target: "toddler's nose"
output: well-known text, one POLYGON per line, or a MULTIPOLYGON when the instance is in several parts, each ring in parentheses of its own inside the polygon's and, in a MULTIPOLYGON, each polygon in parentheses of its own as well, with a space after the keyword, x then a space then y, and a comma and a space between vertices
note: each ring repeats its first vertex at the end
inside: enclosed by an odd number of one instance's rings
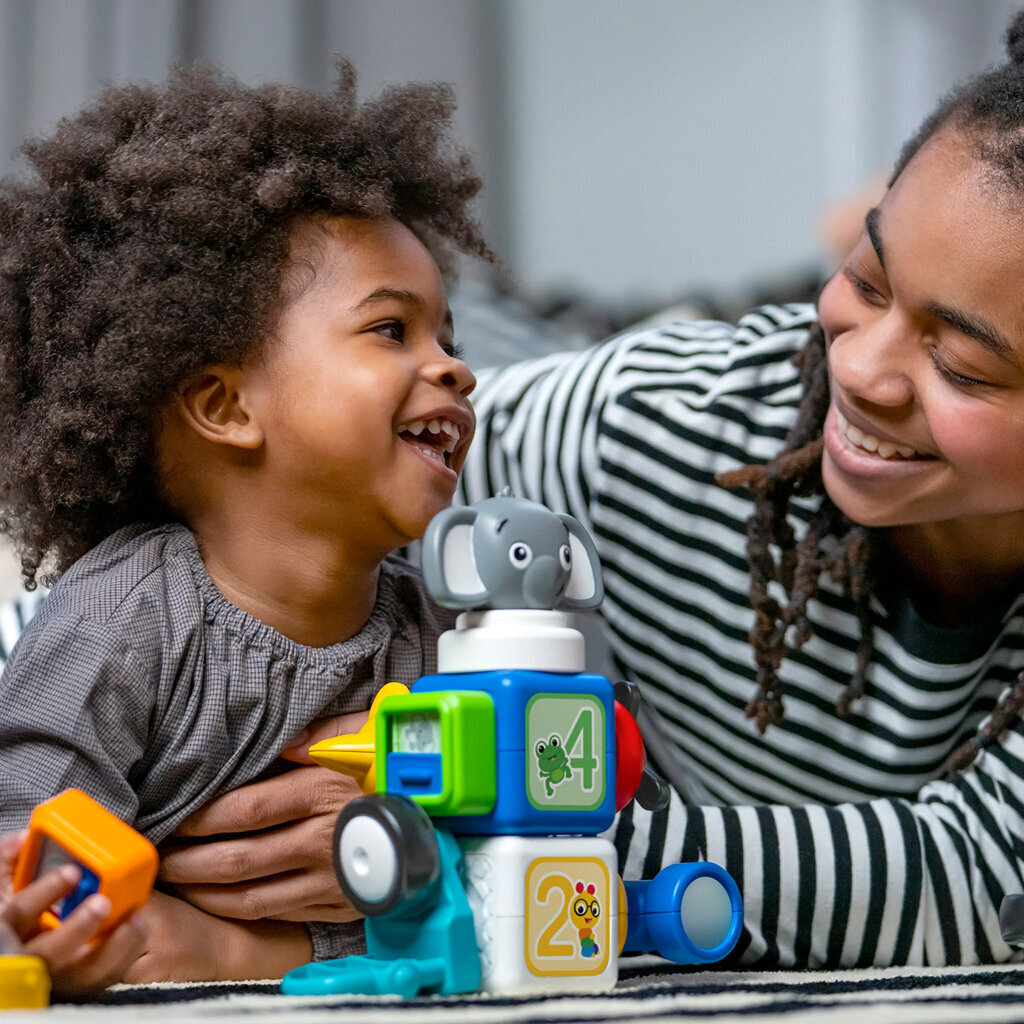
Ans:
POLYGON ((447 387, 455 388, 460 395, 467 396, 473 391, 476 385, 476 378, 467 365, 462 360, 446 353, 444 359, 439 362, 437 369, 440 383, 447 387))

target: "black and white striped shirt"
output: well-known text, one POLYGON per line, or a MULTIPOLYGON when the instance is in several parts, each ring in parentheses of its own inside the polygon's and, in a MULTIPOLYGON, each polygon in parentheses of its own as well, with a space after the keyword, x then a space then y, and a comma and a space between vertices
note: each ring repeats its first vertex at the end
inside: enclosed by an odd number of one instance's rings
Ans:
MULTIPOLYGON (((844 721, 833 709, 854 668, 858 623, 843 590, 825 579, 810 614, 816 635, 782 664, 786 720, 761 737, 743 711, 755 688, 744 535, 752 501, 715 484, 714 473, 776 455, 795 416, 801 390, 790 357, 804 342, 815 312, 809 306, 770 306, 751 313, 737 327, 712 322, 666 325, 633 331, 589 351, 555 355, 483 373, 474 399, 480 423, 461 484, 465 500, 479 500, 509 483, 515 493, 572 513, 592 532, 602 559, 606 596, 602 609, 617 671, 641 683, 676 748, 689 786, 665 813, 652 815, 632 805, 619 817, 615 837, 627 877, 650 876, 667 862, 704 858, 721 863, 735 876, 743 893, 747 926, 740 948, 744 963, 804 966, 973 963, 1008 960, 1018 955, 1001 940, 997 911, 1004 893, 1024 891, 1024 728, 1020 724, 960 775, 943 781, 943 764, 952 750, 977 727, 1024 665, 1024 621, 1020 596, 997 619, 961 630, 939 629, 919 618, 910 601, 898 595, 873 602, 876 652, 864 694, 844 721)), ((813 504, 796 509, 798 534, 813 504)))

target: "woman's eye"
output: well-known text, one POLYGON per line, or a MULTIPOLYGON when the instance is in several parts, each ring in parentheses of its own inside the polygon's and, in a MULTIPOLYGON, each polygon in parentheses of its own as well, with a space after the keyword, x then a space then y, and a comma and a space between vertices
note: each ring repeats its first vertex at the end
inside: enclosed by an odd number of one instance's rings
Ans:
POLYGON ((399 321, 387 321, 372 328, 373 331, 398 342, 403 342, 405 335, 405 325, 399 321))
POLYGON ((878 290, 864 279, 851 270, 846 270, 845 276, 861 297, 873 304, 877 304, 884 301, 884 298, 878 290))
POLYGON ((966 389, 989 386, 989 382, 958 373, 942 361, 937 350, 932 348, 931 353, 932 361, 938 373, 945 379, 957 387, 966 389))

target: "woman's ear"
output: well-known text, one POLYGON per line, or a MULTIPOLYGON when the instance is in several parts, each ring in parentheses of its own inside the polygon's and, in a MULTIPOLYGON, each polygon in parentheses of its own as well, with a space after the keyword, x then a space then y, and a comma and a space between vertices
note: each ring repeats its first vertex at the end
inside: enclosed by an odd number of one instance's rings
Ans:
POLYGON ((211 443, 223 444, 254 451, 264 443, 263 432, 248 408, 241 389, 243 370, 236 366, 213 366, 206 368, 186 383, 179 394, 177 404, 184 422, 211 443))

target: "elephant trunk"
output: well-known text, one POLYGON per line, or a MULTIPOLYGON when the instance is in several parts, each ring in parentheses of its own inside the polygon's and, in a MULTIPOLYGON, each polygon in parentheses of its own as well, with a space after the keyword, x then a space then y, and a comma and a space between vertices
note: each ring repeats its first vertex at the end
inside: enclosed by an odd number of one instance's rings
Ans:
POLYGON ((523 595, 528 608, 549 609, 555 608, 563 593, 567 577, 557 558, 545 555, 535 558, 526 571, 523 583, 523 595))

